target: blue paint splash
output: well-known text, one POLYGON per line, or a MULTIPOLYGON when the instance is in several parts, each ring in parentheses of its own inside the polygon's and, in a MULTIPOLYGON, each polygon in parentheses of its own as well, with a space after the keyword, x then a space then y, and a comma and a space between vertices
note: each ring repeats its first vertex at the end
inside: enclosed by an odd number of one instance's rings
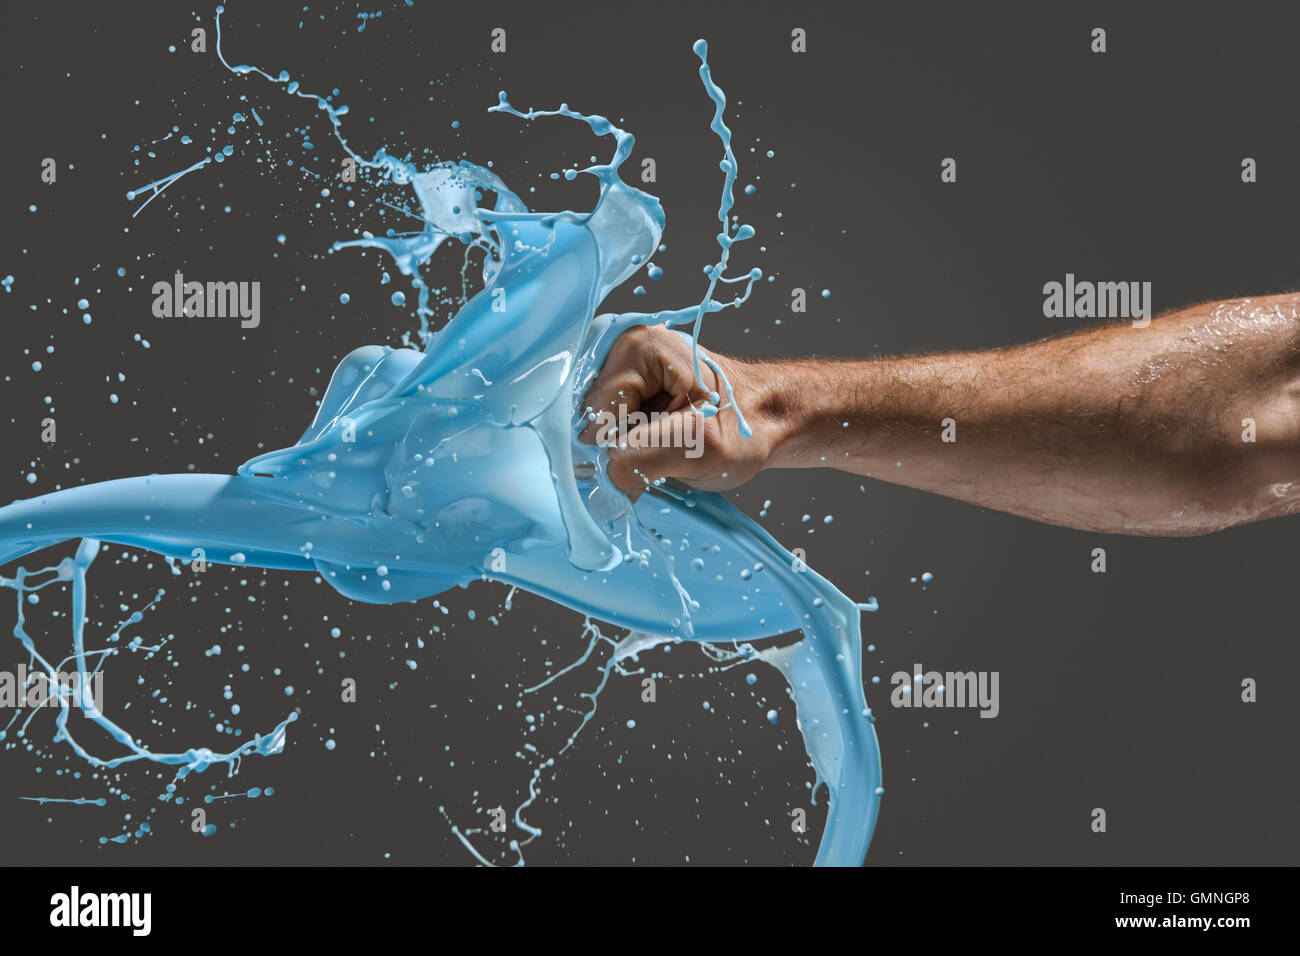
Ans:
MULTIPOLYGON (((829 789, 829 811, 815 863, 856 866, 865 857, 882 795, 878 747, 861 680, 860 612, 876 606, 852 601, 719 495, 657 483, 634 504, 606 479, 606 451, 576 440, 586 421, 582 399, 618 335, 636 325, 688 326, 699 375, 698 339, 705 315, 743 304, 760 272, 725 275, 732 248, 755 233, 731 217, 738 166, 723 116, 726 99, 711 77, 704 40, 694 45, 724 155, 718 261, 707 269, 708 288, 698 305, 649 313, 595 314, 606 295, 649 264, 666 224, 658 199, 625 183, 618 173, 636 141, 605 118, 568 109, 517 111, 503 94, 491 109, 529 122, 554 116, 577 121, 616 144, 610 161, 580 170, 599 180, 600 196, 590 211, 533 212, 492 170, 465 161, 420 168, 380 150, 367 160, 341 134, 346 107, 301 90, 292 77, 226 61, 217 11, 218 57, 237 76, 257 75, 317 104, 344 151, 373 176, 413 191, 423 228, 416 234, 339 241, 333 249, 382 248, 418 290, 419 348, 361 347, 339 363, 310 426, 294 446, 254 457, 233 475, 177 474, 128 478, 60 491, 0 508, 0 561, 6 563, 39 549, 81 537, 76 556, 53 567, 0 579, 19 599, 14 635, 36 666, 56 673, 24 630, 23 598, 54 582, 72 584, 73 660, 83 675, 96 655, 84 646, 87 569, 104 541, 187 560, 201 547, 208 562, 315 573, 352 600, 380 604, 420 600, 478 580, 504 581, 576 610, 588 618, 588 653, 529 693, 588 659, 600 641, 614 650, 567 749, 594 713, 601 687, 639 654, 666 643, 695 642, 724 667, 762 659, 784 674, 796 703, 799 727, 818 781, 829 789), (481 252, 483 288, 439 331, 430 329, 429 288, 420 271, 447 241, 481 252), (798 630, 803 639, 787 647, 758 650, 750 642, 798 630), (743 293, 725 302, 713 298, 719 284, 745 283, 743 293), (601 634, 593 618, 628 630, 619 641, 601 634)), ((92 766, 110 768, 135 760, 177 766, 177 778, 222 763, 233 773, 244 755, 278 753, 296 713, 231 752, 202 748, 155 754, 82 695, 60 697, 57 736, 92 766), (72 737, 66 721, 75 706, 126 750, 122 756, 98 758, 72 737)), ((542 832, 525 817, 552 756, 539 760, 513 822, 527 837, 510 845, 517 854, 542 832)), ((705 416, 732 410, 741 435, 750 434, 728 384, 707 357, 724 388, 696 410, 705 416)), ((151 198, 203 162, 140 189, 151 198)), ((452 823, 452 831, 483 864, 468 835, 452 823)))

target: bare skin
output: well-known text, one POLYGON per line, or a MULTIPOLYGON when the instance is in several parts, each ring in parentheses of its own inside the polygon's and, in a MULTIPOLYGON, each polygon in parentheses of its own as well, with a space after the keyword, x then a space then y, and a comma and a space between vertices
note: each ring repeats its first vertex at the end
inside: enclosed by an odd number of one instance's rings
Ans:
MULTIPOLYGON (((703 454, 691 459, 682 447, 653 447, 652 432, 667 434, 674 416, 690 415, 720 384, 702 359, 697 382, 689 343, 663 327, 634 328, 619 339, 587 396, 588 408, 662 413, 627 433, 624 445, 610 448, 609 477, 625 492, 638 497, 649 483, 670 477, 704 490, 734 489, 767 468, 830 467, 928 491, 1052 524, 1097 531, 1146 535, 1194 535, 1300 511, 1300 293, 1201 304, 1157 317, 1145 328, 1113 323, 1030 344, 983 351, 857 361, 797 360, 755 363, 705 352, 723 369, 754 434, 742 439, 732 410, 703 420, 703 454)), ((581 436, 596 441, 594 423, 581 436)))

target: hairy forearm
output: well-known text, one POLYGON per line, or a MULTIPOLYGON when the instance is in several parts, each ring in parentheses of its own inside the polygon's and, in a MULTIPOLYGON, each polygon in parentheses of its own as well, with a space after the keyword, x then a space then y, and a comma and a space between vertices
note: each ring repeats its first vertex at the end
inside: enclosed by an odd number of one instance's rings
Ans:
POLYGON ((796 361, 755 366, 758 414, 772 434, 771 467, 834 467, 1049 522, 1086 529, 1143 534, 1194 534, 1300 510, 1300 294, 1204 304, 1159 317, 1144 329, 1122 324, 1093 328, 1042 342, 990 351, 853 362, 796 361))

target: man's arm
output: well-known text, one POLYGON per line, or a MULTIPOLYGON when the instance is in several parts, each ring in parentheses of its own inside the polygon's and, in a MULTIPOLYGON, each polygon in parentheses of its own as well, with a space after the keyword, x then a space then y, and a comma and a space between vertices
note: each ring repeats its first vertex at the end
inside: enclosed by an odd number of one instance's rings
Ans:
MULTIPOLYGON (((1159 535, 1195 534, 1300 511, 1300 294, 1202 304, 1158 317, 1145 329, 1119 324, 1096 327, 1037 343, 987 351, 843 362, 804 360, 759 363, 712 355, 729 380, 754 436, 741 438, 731 409, 703 421, 704 454, 691 459, 682 447, 663 447, 674 423, 720 385, 701 360, 702 383, 695 380, 689 342, 665 328, 633 329, 617 342, 587 398, 591 410, 660 412, 660 416, 628 433, 625 447, 610 448, 610 477, 633 496, 654 480, 670 476, 711 491, 735 487, 765 468, 834 467, 1055 524, 1108 532, 1159 535)), ((596 440, 594 423, 582 437, 596 440)))

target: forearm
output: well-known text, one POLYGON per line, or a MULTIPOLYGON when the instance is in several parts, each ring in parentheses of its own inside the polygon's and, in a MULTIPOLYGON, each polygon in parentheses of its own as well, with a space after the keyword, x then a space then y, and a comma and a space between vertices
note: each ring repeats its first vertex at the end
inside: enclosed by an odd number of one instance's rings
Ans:
POLYGON ((1300 510, 1300 295, 1203 304, 1157 318, 1146 328, 1118 325, 1094 328, 1043 342, 999 350, 847 363, 799 362, 762 365, 759 416, 773 431, 770 467, 834 467, 1053 523, 1096 530, 1146 534, 1192 534, 1300 510))

